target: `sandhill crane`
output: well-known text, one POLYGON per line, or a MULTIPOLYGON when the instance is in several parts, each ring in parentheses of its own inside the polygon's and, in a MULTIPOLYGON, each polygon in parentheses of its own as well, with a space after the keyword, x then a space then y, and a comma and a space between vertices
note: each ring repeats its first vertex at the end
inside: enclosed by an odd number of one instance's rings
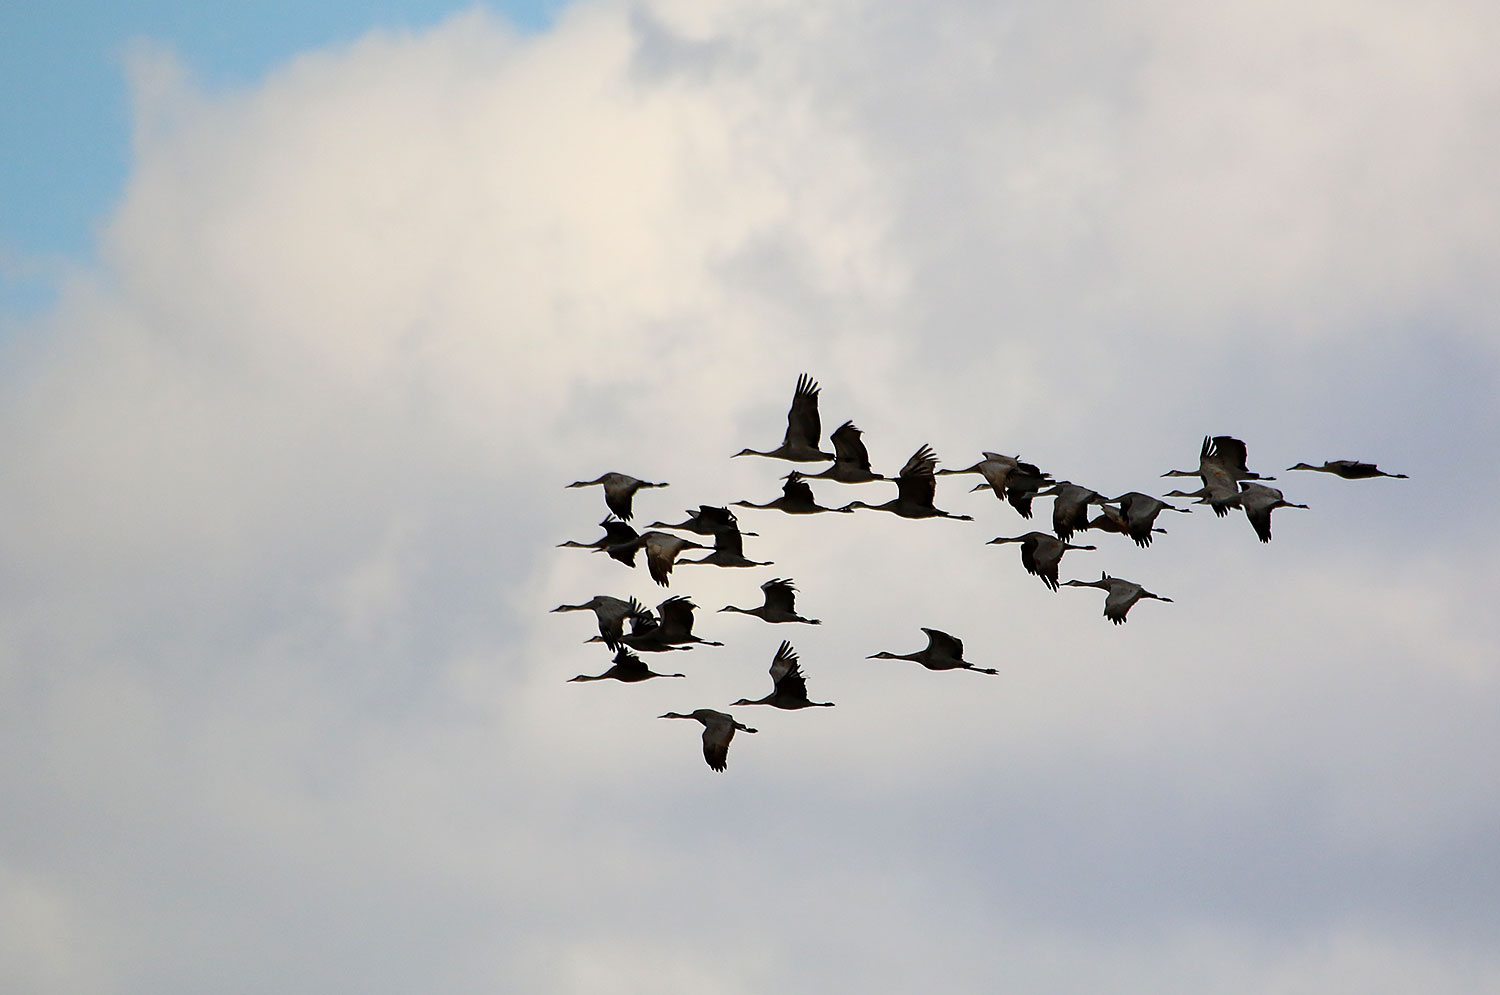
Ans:
POLYGON ((1112 499, 1104 507, 1118 503, 1121 514, 1123 530, 1139 547, 1146 548, 1151 544, 1153 532, 1160 531, 1153 526, 1160 511, 1164 510, 1183 513, 1190 513, 1189 509, 1179 508, 1142 492, 1131 491, 1112 499))
POLYGON ((1342 460, 1326 461, 1320 466, 1313 466, 1301 461, 1287 470, 1304 470, 1329 472, 1345 479, 1365 479, 1377 477, 1385 477, 1407 479, 1408 475, 1400 473, 1390 473, 1379 469, 1375 464, 1341 459, 1342 460))
POLYGON ((742 533, 735 527, 731 526, 719 529, 714 535, 715 542, 713 551, 702 559, 678 561, 683 565, 694 564, 707 564, 725 567, 752 567, 772 565, 772 561, 753 561, 743 555, 742 533))
POLYGON ((660 603, 657 607, 660 628, 665 641, 672 644, 699 644, 713 646, 723 646, 722 642, 703 639, 693 634, 694 614, 698 606, 685 596, 673 596, 660 603))
POLYGON ((605 535, 591 543, 584 543, 570 540, 557 544, 561 547, 584 548, 606 552, 613 558, 631 567, 635 566, 636 547, 627 545, 640 535, 631 525, 612 517, 608 517, 600 524, 605 530, 605 535))
POLYGON ((1240 504, 1260 540, 1267 544, 1271 538, 1271 514, 1274 509, 1286 507, 1308 509, 1307 505, 1288 502, 1280 490, 1259 484, 1247 482, 1241 484, 1240 504))
POLYGON ((718 772, 724 771, 727 764, 727 750, 737 730, 753 734, 758 731, 739 722, 732 715, 710 709, 697 709, 687 714, 672 712, 663 714, 658 718, 692 719, 704 724, 703 747, 705 759, 711 769, 718 772))
POLYGON ((1242 480, 1273 479, 1248 470, 1246 465, 1247 449, 1242 441, 1229 436, 1205 437, 1201 446, 1199 469, 1195 471, 1169 470, 1161 476, 1195 476, 1201 479, 1203 487, 1194 492, 1167 492, 1167 497, 1194 497, 1211 506, 1217 516, 1221 517, 1227 514, 1230 508, 1238 505, 1238 482, 1242 480))
POLYGON ((962 659, 963 645, 961 640, 943 631, 922 626, 921 630, 927 635, 928 645, 920 651, 904 654, 899 654, 883 651, 870 655, 866 659, 897 659, 916 661, 929 670, 946 670, 963 669, 997 676, 998 670, 978 667, 962 659))
POLYGON ((807 484, 803 475, 794 471, 786 476, 782 496, 767 503, 757 504, 742 500, 733 502, 734 505, 757 509, 774 509, 790 514, 810 514, 822 512, 847 512, 847 508, 836 509, 819 505, 815 500, 811 487, 807 484))
POLYGON ((627 601, 604 595, 597 595, 587 602, 576 605, 561 605, 550 611, 561 612, 589 610, 595 612, 600 636, 610 650, 616 650, 624 633, 624 623, 627 618, 636 618, 649 615, 648 609, 633 597, 627 601))
POLYGON ((764 605, 751 609, 746 609, 730 605, 720 609, 719 612, 734 612, 756 616, 767 622, 773 623, 794 622, 810 624, 821 624, 821 620, 805 618, 795 612, 795 588, 791 579, 774 578, 760 585, 764 595, 764 605))
POLYGON ((1048 533, 1033 531, 1017 537, 1000 537, 990 540, 987 544, 1021 543, 1021 562, 1029 574, 1040 577, 1043 583, 1054 592, 1059 588, 1058 567, 1063 554, 1070 550, 1096 550, 1094 545, 1072 545, 1048 533))
POLYGON ((999 500, 1007 500, 1023 518, 1031 518, 1031 500, 1041 488, 1053 482, 1050 474, 1040 470, 1035 464, 1021 461, 1019 457, 1011 457, 985 450, 981 461, 965 469, 940 469, 935 471, 935 475, 949 475, 977 473, 984 477, 985 483, 975 485, 971 491, 990 488, 999 500))
POLYGON ((668 483, 651 483, 619 472, 609 472, 593 480, 576 482, 566 485, 568 489, 603 484, 606 507, 622 520, 629 521, 632 517, 632 499, 638 489, 666 487, 668 483))
POLYGON ((1064 582, 1062 586, 1089 587, 1100 588, 1107 592, 1103 614, 1113 623, 1117 625, 1125 623, 1128 611, 1140 599, 1153 599, 1165 602, 1172 602, 1170 598, 1160 596, 1146 590, 1137 583, 1121 578, 1112 577, 1104 573, 1099 581, 1084 581, 1075 579, 1064 582))
POLYGON ((622 645, 617 651, 611 667, 601 675, 577 675, 568 682, 585 682, 605 680, 615 680, 630 683, 638 682, 659 677, 684 678, 684 674, 664 674, 651 671, 641 658, 622 645))
POLYGON ((608 551, 635 549, 645 549, 648 569, 653 580, 663 586, 669 586, 669 579, 676 556, 685 549, 707 549, 711 547, 665 532, 651 530, 640 534, 636 539, 617 547, 610 547, 608 551))
POLYGON ((930 447, 924 443, 910 458, 896 478, 898 493, 896 498, 881 504, 873 505, 860 501, 855 501, 838 510, 851 511, 860 508, 893 512, 901 517, 916 519, 940 517, 972 522, 972 516, 951 513, 937 509, 933 503, 935 492, 935 478, 934 469, 938 461, 930 447))
MULTIPOLYGON (((647 528, 690 531, 700 535, 713 536, 718 530, 729 527, 738 528, 738 520, 732 511, 725 507, 701 505, 697 511, 687 510, 688 518, 683 522, 675 525, 662 522, 654 522, 647 528)), ((742 535, 757 536, 755 532, 741 532, 742 535)))
POLYGON ((770 672, 773 682, 773 691, 763 698, 757 700, 741 699, 733 703, 731 707, 763 704, 789 710, 810 707, 833 707, 834 703, 809 701, 805 681, 805 676, 800 669, 797 654, 788 641, 782 641, 770 667, 770 672))
POLYGON ((835 461, 832 466, 816 474, 806 475, 808 479, 824 479, 847 483, 859 483, 889 479, 872 471, 866 447, 861 440, 862 433, 851 421, 847 421, 829 436, 835 451, 835 461))
MULTIPOLYGON (((1129 526, 1124 513, 1121 509, 1109 504, 1099 505, 1100 514, 1089 522, 1089 529, 1125 535, 1129 535, 1129 526)), ((1166 530, 1155 526, 1150 532, 1157 534, 1166 534, 1166 530)))
POLYGON ((799 378, 787 419, 787 428, 782 444, 774 450, 762 452, 746 448, 733 455, 738 456, 753 455, 802 462, 817 462, 833 459, 835 455, 818 450, 821 427, 818 405, 820 388, 810 376, 804 373, 799 378))
MULTIPOLYGON (((685 651, 691 648, 669 638, 670 634, 653 613, 648 610, 630 619, 630 631, 621 635, 618 641, 623 645, 638 652, 650 652, 685 651)), ((593 636, 585 642, 602 641, 600 636, 593 636)))
POLYGON ((1049 489, 1038 492, 1037 496, 1053 496, 1055 500, 1052 515, 1054 534, 1065 542, 1077 531, 1087 530, 1090 526, 1087 507, 1091 504, 1103 504, 1106 500, 1103 495, 1089 488, 1065 480, 1055 482, 1049 489))

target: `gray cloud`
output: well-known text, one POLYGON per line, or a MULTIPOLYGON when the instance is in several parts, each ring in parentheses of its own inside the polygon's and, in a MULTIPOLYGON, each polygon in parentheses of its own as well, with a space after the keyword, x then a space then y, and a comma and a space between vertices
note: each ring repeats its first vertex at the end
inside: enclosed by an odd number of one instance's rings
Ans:
MULTIPOLYGON (((230 978, 249 990, 641 992, 1015 987, 1019 990, 1478 991, 1496 981, 1495 623, 1486 601, 1498 533, 1485 505, 1496 425, 1495 205, 1484 125, 1498 78, 1476 43, 1492 16, 1466 6, 1341 8, 953 5, 919 14, 888 4, 577 4, 532 40, 475 10, 431 30, 302 55, 250 91, 205 94, 168 55, 143 49, 134 71, 139 126, 134 174, 91 266, 5 350, 0 432, 10 462, 0 489, 0 776, 12 809, 0 842, 0 979, 33 992, 198 992, 230 978), (998 448, 1110 493, 1165 489, 1161 471, 1191 465, 1203 434, 1231 432, 1306 511, 1282 510, 1264 547, 1240 514, 1176 516, 1150 551, 1089 532, 1099 551, 1068 554, 1065 576, 1123 573, 1172 598, 1109 626, 1097 591, 1047 591, 989 538, 1035 527, 956 477, 941 480, 937 502, 976 523, 743 512, 757 571, 679 566, 669 593, 598 555, 552 546, 594 534, 603 501, 564 483, 616 469, 672 484, 636 497, 640 523, 705 503, 770 499, 788 466, 729 454, 777 444, 800 371, 821 378, 824 428, 859 423, 877 468, 891 474, 924 441, 955 468, 998 448), (702 634, 728 644, 669 657, 690 678, 622 687, 565 683, 606 665, 589 618, 547 611, 598 594, 694 597, 702 634), (761 695, 780 638, 799 650, 820 714, 737 709, 760 733, 736 738, 724 776, 703 766, 696 727, 654 716, 761 695), (768 626, 715 609, 754 601, 768 576, 794 576, 819 627, 768 626), (954 631, 995 678, 864 658, 919 647, 922 625, 954 631), (1375 459, 1412 480, 1348 482, 1283 468, 1340 456, 1375 459)), ((824 503, 885 499, 888 486, 817 487, 824 503)))

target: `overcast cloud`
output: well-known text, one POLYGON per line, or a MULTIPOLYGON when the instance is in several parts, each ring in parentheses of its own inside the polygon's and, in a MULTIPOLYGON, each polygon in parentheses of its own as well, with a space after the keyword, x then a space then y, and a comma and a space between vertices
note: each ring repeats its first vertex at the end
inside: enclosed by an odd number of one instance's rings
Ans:
MULTIPOLYGON (((817 4, 648 0, 570 5, 547 33, 526 37, 476 8, 419 34, 373 33, 348 47, 304 53, 249 90, 204 90, 172 53, 143 40, 130 61, 137 127, 129 187, 51 309, 0 340, 0 791, 0 985, 35 993, 376 992, 1470 992, 1500 988, 1500 725, 1494 588, 1500 339, 1496 13, 1472 3, 817 4), (598 535, 600 493, 562 487, 615 469, 672 485, 636 496, 640 525, 707 503, 771 500, 791 465, 729 454, 775 446, 800 372, 820 379, 824 430, 852 418, 888 475, 925 441, 953 468, 1000 450, 1107 493, 1167 490, 1206 434, 1235 434, 1302 510, 1278 511, 1266 546, 1239 514, 1174 516, 1149 551, 1097 532, 1063 562, 1063 577, 1127 576, 1170 598, 1108 625, 1097 590, 1049 592, 990 538, 1035 528, 962 477, 940 479, 937 504, 976 523, 742 511, 752 571, 679 566, 669 593, 606 558, 554 545, 598 535), (547 612, 598 594, 694 597, 701 635, 727 643, 652 660, 686 681, 567 684, 609 665, 588 616, 547 612), (745 707, 724 775, 703 765, 696 726, 653 717, 766 694, 770 658, 784 637, 799 651, 813 697, 839 707, 800 714, 745 707), (921 648, 921 625, 953 631, 994 678, 864 657, 921 648), (775 626, 713 609, 755 603, 770 576, 794 576, 815 626, 775 626), (1336 458, 1371 459, 1412 479, 1349 481, 1284 468, 1336 458)), ((821 485, 823 504, 886 500, 887 485, 821 485)))

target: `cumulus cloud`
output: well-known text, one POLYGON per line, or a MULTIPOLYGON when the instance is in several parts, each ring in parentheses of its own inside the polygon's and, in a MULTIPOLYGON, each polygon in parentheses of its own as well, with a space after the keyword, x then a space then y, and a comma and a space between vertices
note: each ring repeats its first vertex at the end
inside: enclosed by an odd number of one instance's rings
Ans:
MULTIPOLYGON (((1467 5, 1069 5, 657 3, 569 6, 546 34, 524 37, 482 10, 294 58, 252 88, 206 91, 169 52, 142 45, 130 65, 137 123, 132 176, 91 264, 70 276, 55 307, 3 344, 0 623, 5 852, 0 977, 30 991, 200 991, 232 976, 251 989, 601 992, 981 988, 1002 976, 1024 988, 1235 991, 1478 990, 1495 981, 1495 626, 1485 598, 1500 531, 1470 495, 1495 483, 1475 452, 1497 441, 1495 302, 1481 278, 1500 263, 1487 117, 1500 79, 1479 44, 1494 16, 1467 5), (565 683, 607 665, 588 617, 546 611, 600 593, 665 598, 639 571, 553 544, 595 535, 599 493, 561 485, 614 469, 672 484, 637 496, 637 521, 676 520, 682 507, 774 496, 788 465, 728 454, 779 442, 797 373, 822 379, 824 428, 856 420, 878 469, 891 474, 924 441, 951 467, 1000 449, 1103 491, 1162 490, 1161 471, 1191 465, 1203 434, 1232 432, 1306 510, 1279 511, 1266 547, 1239 514, 1178 516, 1149 551, 1107 534, 1063 562, 1066 577, 1121 573, 1169 597, 1109 626, 1097 591, 1047 591, 989 538, 1044 527, 945 477, 937 501, 977 523, 743 512, 760 571, 679 566, 671 586, 700 604, 700 631, 729 645, 668 656, 690 678, 631 687, 565 683), (722 777, 702 765, 696 727, 653 716, 762 695, 780 638, 800 650, 819 714, 750 709, 722 777), (753 602, 768 576, 794 576, 819 627, 786 632, 714 609, 753 602), (864 658, 922 646, 921 625, 953 631, 998 679, 864 658), (1376 459, 1413 480, 1348 482, 1282 468, 1339 456, 1376 459)), ((817 489, 824 503, 885 499, 881 486, 817 489)))

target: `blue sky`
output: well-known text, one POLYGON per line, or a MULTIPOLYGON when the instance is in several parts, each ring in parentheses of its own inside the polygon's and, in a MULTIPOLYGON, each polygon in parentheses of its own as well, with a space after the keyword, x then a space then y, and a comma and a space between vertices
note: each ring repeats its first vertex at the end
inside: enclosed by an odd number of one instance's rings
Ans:
MULTIPOLYGON (((1423 995, 1500 991, 1500 618, 1492 608, 1500 520, 1474 496, 1499 486, 1500 388, 1500 138, 1494 126, 1500 8, 1463 2, 1211 3, 587 0, 558 11, 430 7, 134 8, 129 14, 4 9, 6 106, 0 416, 0 990, 38 995, 195 995, 224 988, 278 993, 619 995, 954 991, 1423 995), (1150 549, 1097 529, 1075 536, 1061 580, 1123 576, 1160 595, 1111 626, 1097 589, 1048 589, 992 538, 1053 527, 1048 497, 1025 519, 968 476, 937 477, 936 505, 971 521, 738 510, 752 569, 679 564, 667 588, 605 556, 556 544, 598 535, 600 489, 564 486, 614 470, 670 484, 635 496, 635 522, 680 522, 686 508, 773 499, 792 464, 729 454, 775 447, 800 373, 818 380, 823 429, 854 421, 877 472, 892 475, 924 444, 950 469, 1002 452, 1107 495, 1170 490, 1207 435, 1232 434, 1291 501, 1263 544, 1241 512, 1164 515, 1150 549), (568 682, 609 666, 590 616, 550 611, 598 595, 695 601, 702 645, 651 664, 687 678, 634 684, 568 682), (729 705, 762 696, 780 640, 791 640, 819 710, 729 705), (726 773, 708 770, 695 726, 657 715, 725 708, 760 731, 735 738, 726 773), (870 657, 920 649, 923 626, 953 633, 989 677, 870 657), (807 625, 774 625, 717 608, 757 604, 770 577, 792 577, 807 625), (1350 481, 1289 466, 1366 459, 1410 478, 1350 481)), ((890 498, 891 484, 812 481, 823 506, 890 498)))
MULTIPOLYGON (((147 39, 173 49, 209 89, 252 86, 266 71, 299 52, 352 40, 373 28, 422 29, 471 4, 438 0, 342 0, 313 4, 279 0, 232 0, 222 3, 61 0, 18 0, 0 6, 0 146, 6 150, 0 161, 0 247, 25 255, 82 258, 91 251, 94 229, 120 195, 129 162, 130 120, 122 58, 128 44, 147 39)), ((0 307, 30 310, 51 297, 44 269, 29 276, 0 270, 0 307)), ((565 0, 513 0, 488 4, 524 30, 545 28, 565 0)))

